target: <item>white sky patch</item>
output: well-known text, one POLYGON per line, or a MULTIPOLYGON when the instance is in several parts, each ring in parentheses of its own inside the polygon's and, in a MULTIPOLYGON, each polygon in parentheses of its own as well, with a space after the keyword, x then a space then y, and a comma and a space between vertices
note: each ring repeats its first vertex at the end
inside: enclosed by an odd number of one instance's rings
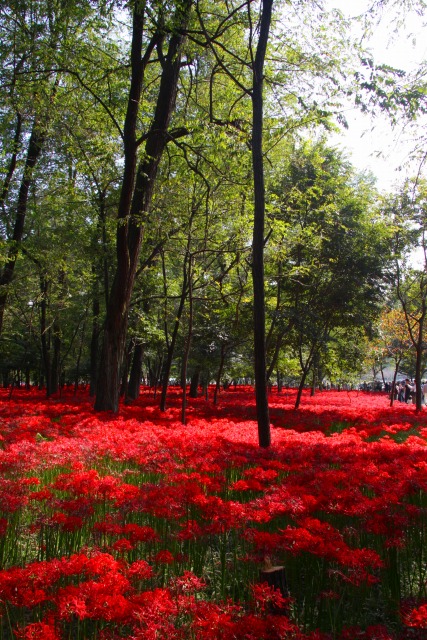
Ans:
MULTIPOLYGON (((393 190, 393 186, 402 183, 407 175, 414 175, 418 167, 405 167, 415 143, 406 135, 405 131, 397 127, 393 129, 385 115, 379 114, 374 120, 351 106, 345 115, 349 126, 348 130, 332 138, 332 142, 347 151, 351 162, 359 170, 369 170, 377 177, 377 186, 384 191, 393 190)), ((414 69, 423 61, 427 59, 427 29, 425 25, 426 19, 413 13, 401 16, 402 22, 398 28, 392 19, 394 12, 385 11, 371 38, 364 41, 365 46, 370 49, 376 64, 385 64, 409 72, 414 69)), ((363 14, 373 2, 369 0, 326 0, 327 9, 338 8, 347 18, 363 14)), ((354 35, 359 34, 355 24, 354 35)))

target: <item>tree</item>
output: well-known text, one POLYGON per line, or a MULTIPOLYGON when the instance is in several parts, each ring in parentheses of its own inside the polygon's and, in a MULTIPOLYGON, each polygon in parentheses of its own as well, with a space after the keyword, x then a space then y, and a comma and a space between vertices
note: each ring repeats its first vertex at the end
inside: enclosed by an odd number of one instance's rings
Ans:
POLYGON ((251 93, 252 105, 252 149, 254 192, 254 219, 252 249, 252 273, 254 297, 254 362, 256 393, 256 401, 259 443, 261 447, 268 447, 271 443, 266 371, 265 328, 264 259, 265 195, 263 152, 263 87, 264 65, 271 19, 273 0, 263 0, 260 20, 259 35, 256 51, 252 66, 253 84, 251 93))
POLYGON ((3 110, 6 132, 6 164, 2 167, 3 179, 0 189, 1 229, 3 244, 3 263, 0 275, 0 334, 3 327, 4 314, 20 248, 23 239, 30 192, 34 182, 34 173, 47 141, 61 95, 62 64, 79 38, 84 38, 85 31, 94 18, 95 12, 87 0, 62 4, 48 2, 6 3, 0 15, 0 25, 2 45, 0 50, 2 73, 1 84, 7 90, 2 93, 6 99, 3 110))
POLYGON ((427 182, 422 180, 414 180, 404 184, 400 192, 385 199, 383 206, 385 214, 392 218, 394 233, 392 243, 394 255, 394 271, 393 288, 405 317, 409 337, 416 356, 415 368, 416 406, 417 412, 422 410, 422 389, 421 389, 423 353, 425 346, 425 326, 427 315, 427 182))
POLYGON ((149 214, 160 160, 167 143, 181 132, 170 132, 170 121, 174 110, 184 42, 192 5, 191 0, 184 0, 176 5, 174 15, 167 21, 167 5, 160 5, 154 30, 147 43, 143 42, 146 35, 146 23, 149 19, 150 9, 144 3, 134 2, 133 12, 131 54, 131 78, 126 116, 123 129, 124 169, 118 211, 118 220, 116 241, 117 251, 117 266, 112 285, 107 309, 96 394, 95 409, 118 411, 120 376, 125 347, 129 309, 140 253, 144 222, 149 214), (145 71, 156 48, 161 69, 154 115, 148 128, 142 135, 138 136, 138 118, 145 71), (145 141, 143 156, 138 161, 138 147, 145 141), (167 52, 162 50, 167 43, 167 52))
POLYGON ((403 359, 413 347, 408 330, 406 317, 404 313, 401 309, 393 308, 385 308, 381 315, 379 325, 379 345, 382 350, 382 356, 388 361, 392 361, 394 365, 394 369, 390 399, 390 406, 393 406, 394 400, 397 376, 403 359))
MULTIPOLYGON (((271 217, 272 232, 271 249, 274 253, 273 260, 280 278, 273 273, 272 283, 281 290, 276 296, 272 321, 275 325, 276 339, 281 346, 283 341, 300 362, 301 376, 296 403, 297 409, 310 370, 316 369, 331 340, 338 329, 349 331, 356 327, 363 327, 368 333, 381 304, 384 284, 384 273, 387 263, 385 228, 373 209, 374 193, 370 185, 356 177, 350 164, 335 150, 329 147, 322 140, 315 144, 306 144, 294 149, 283 172, 284 176, 275 188, 276 208, 271 217)), ((275 347, 272 358, 278 355, 275 347)))

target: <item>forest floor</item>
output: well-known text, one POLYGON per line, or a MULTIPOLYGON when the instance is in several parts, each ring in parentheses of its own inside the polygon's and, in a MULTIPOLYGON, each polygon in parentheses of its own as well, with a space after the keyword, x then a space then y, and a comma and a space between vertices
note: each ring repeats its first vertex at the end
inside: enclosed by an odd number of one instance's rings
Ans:
POLYGON ((354 391, 304 393, 300 410, 293 410, 296 390, 270 393, 272 444, 269 449, 259 449, 253 389, 234 386, 220 394, 217 407, 210 398, 189 399, 186 426, 180 423, 181 392, 172 387, 166 412, 160 412, 154 392, 146 388, 132 405, 121 405, 118 415, 94 413, 87 391, 63 391, 62 396, 46 400, 40 390, 0 390, 0 639, 13 638, 60 640, 64 638, 219 640, 245 639, 364 640, 421 640, 427 638, 427 409, 417 415, 414 405, 397 404, 391 409, 387 395, 354 391))

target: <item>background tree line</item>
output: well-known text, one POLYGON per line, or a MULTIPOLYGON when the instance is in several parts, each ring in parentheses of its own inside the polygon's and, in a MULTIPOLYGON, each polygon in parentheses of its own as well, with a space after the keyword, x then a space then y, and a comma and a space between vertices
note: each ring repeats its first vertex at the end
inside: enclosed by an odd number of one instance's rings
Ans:
POLYGON ((338 11, 327 12, 316 2, 274 4, 262 75, 262 166, 265 198, 263 230, 254 233, 253 178, 260 174, 252 164, 255 118, 253 111, 262 20, 267 3, 180 0, 175 3, 139 1, 128 3, 82 0, 67 4, 56 0, 4 2, 0 11, 1 102, 0 289, 1 368, 4 386, 17 382, 44 385, 49 396, 66 384, 88 383, 97 408, 117 411, 120 393, 129 401, 137 397, 141 379, 159 390, 159 403, 166 409, 168 383, 192 380, 191 394, 215 381, 215 402, 222 382, 254 378, 254 318, 265 312, 265 380, 298 384, 300 392, 309 383, 314 387, 325 378, 338 383, 354 381, 363 369, 368 346, 378 334, 378 318, 383 307, 402 309, 413 346, 419 351, 415 374, 420 378, 424 345, 425 265, 416 268, 409 259, 416 244, 424 251, 425 187, 419 179, 387 198, 377 192, 371 175, 358 175, 345 156, 328 142, 328 133, 343 124, 342 103, 351 94, 364 108, 381 109, 412 124, 423 111, 423 69, 412 79, 385 68, 366 65, 367 53, 350 40, 348 24, 338 11), (265 300, 260 304, 253 296, 253 248, 258 241, 264 257, 263 285, 265 300), (359 60, 363 60, 369 77, 361 77, 359 60))

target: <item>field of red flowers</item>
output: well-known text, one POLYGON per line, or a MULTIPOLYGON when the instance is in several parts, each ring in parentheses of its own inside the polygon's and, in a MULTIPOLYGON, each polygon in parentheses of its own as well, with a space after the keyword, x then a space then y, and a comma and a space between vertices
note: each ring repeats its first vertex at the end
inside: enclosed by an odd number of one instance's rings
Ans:
POLYGON ((348 640, 421 640, 427 638, 427 414, 416 414, 414 405, 396 404, 392 409, 385 394, 328 391, 304 397, 300 411, 293 411, 294 390, 271 393, 272 446, 267 450, 258 448, 253 391, 246 387, 222 392, 218 406, 203 398, 189 401, 187 426, 180 424, 179 390, 172 390, 168 411, 161 413, 152 391, 145 389, 135 404, 121 407, 119 416, 93 413, 91 399, 82 391, 46 401, 40 391, 0 390, 0 638, 44 639, 225 640, 239 639, 348 640), (285 567, 287 593, 261 582, 259 572, 271 565, 285 567))

